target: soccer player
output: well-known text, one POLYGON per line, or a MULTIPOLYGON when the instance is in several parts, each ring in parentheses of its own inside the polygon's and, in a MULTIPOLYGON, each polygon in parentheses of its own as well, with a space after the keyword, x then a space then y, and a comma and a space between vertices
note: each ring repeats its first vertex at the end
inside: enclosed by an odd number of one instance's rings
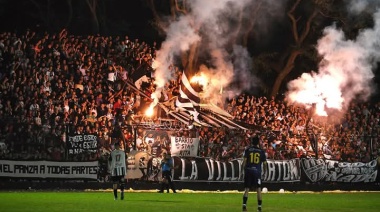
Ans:
POLYGON ((171 171, 173 167, 173 161, 170 155, 165 152, 164 151, 163 156, 161 163, 161 167, 162 177, 161 188, 159 192, 159 193, 163 193, 163 192, 166 187, 167 193, 169 193, 169 185, 173 192, 174 193, 176 193, 176 191, 174 187, 174 184, 171 177, 171 171))
POLYGON ((245 149, 243 157, 243 162, 242 166, 244 171, 244 187, 243 204, 243 208, 242 206, 243 211, 248 211, 246 206, 249 192, 252 187, 255 187, 257 191, 258 211, 261 211, 262 204, 261 183, 261 168, 263 164, 264 171, 265 173, 267 168, 265 152, 259 148, 259 139, 256 135, 255 137, 251 137, 251 146, 245 149))
POLYGON ((114 199, 117 200, 117 192, 118 186, 119 186, 121 194, 121 200, 125 199, 124 198, 125 174, 126 176, 126 153, 122 150, 120 148, 120 143, 116 142, 115 145, 115 149, 111 152, 108 163, 109 171, 111 174, 111 178, 113 183, 113 187, 114 199))

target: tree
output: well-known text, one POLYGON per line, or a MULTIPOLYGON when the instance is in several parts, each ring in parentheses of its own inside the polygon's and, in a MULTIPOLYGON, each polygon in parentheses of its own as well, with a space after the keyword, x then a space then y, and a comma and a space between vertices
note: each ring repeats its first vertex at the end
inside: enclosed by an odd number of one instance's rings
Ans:
MULTIPOLYGON (((256 71, 260 71, 259 76, 264 78, 265 85, 263 87, 266 91, 266 95, 271 96, 278 96, 280 90, 282 90, 285 82, 297 77, 304 72, 310 72, 316 68, 320 59, 315 48, 315 44, 322 35, 323 29, 334 22, 343 27, 349 35, 361 28, 359 27, 354 27, 346 23, 349 16, 346 12, 346 2, 337 0, 289 0, 285 6, 283 20, 276 23, 278 27, 276 34, 272 32, 271 40, 267 46, 256 47, 262 41, 257 38, 260 25, 256 25, 257 19, 266 16, 272 5, 266 1, 260 0, 252 1, 249 7, 241 8, 235 24, 235 30, 229 44, 231 46, 237 44, 247 47, 253 55, 256 71), (245 16, 248 9, 249 17, 245 16)), ((146 0, 154 15, 154 23, 164 35, 167 23, 160 15, 160 10, 170 14, 171 20, 176 20, 179 15, 185 15, 189 13, 186 0, 146 0), (164 9, 166 5, 170 9, 164 9)), ((194 72, 200 64, 200 43, 195 43, 190 46, 190 50, 181 54, 182 64, 186 71, 194 72)))
POLYGON ((282 83, 284 79, 293 69, 295 65, 296 59, 304 52, 303 48, 305 44, 305 40, 310 33, 311 25, 318 13, 318 8, 314 7, 309 15, 304 22, 301 22, 302 17, 297 17, 295 11, 299 7, 302 0, 295 0, 294 4, 292 5, 287 14, 291 23, 291 31, 293 36, 294 42, 293 46, 292 46, 290 51, 285 53, 287 57, 282 57, 282 61, 278 61, 277 67, 275 68, 278 74, 276 78, 271 92, 271 96, 277 96, 279 90, 282 83))
MULTIPOLYGON (((293 71, 296 65, 303 62, 297 60, 301 57, 305 56, 317 63, 319 58, 316 56, 314 47, 313 47, 321 34, 322 29, 328 24, 330 24, 334 21, 339 21, 344 23, 343 18, 341 13, 339 13, 343 5, 339 5, 340 2, 332 0, 316 0, 310 1, 298 0, 294 0, 287 12, 287 16, 290 23, 289 27, 293 41, 291 45, 281 55, 278 60, 273 62, 271 66, 276 72, 276 77, 269 96, 277 96, 285 78, 293 71)), ((311 70, 302 70, 305 71, 312 71, 311 70)))
MULTIPOLYGON (((168 0, 160 1, 150 0, 146 0, 148 5, 152 12, 154 17, 154 24, 161 35, 165 35, 165 30, 169 24, 167 21, 162 19, 158 9, 157 8, 157 4, 160 9, 165 11, 164 7, 169 5, 170 17, 171 20, 176 20, 179 15, 185 15, 189 12, 187 6, 186 0, 168 0)), ((195 71, 199 65, 198 62, 198 47, 199 43, 193 43, 190 47, 188 52, 183 52, 181 55, 181 59, 182 65, 185 69, 191 75, 195 73, 195 71)))
POLYGON ((73 9, 72 0, 66 0, 68 8, 68 15, 67 20, 64 26, 65 28, 69 28, 68 27, 70 24, 73 18, 73 9))
MULTIPOLYGON (((277 62, 269 61, 274 64, 269 67, 275 70, 276 76, 271 93, 271 95, 276 95, 284 79, 294 68, 296 60, 304 51, 304 46, 306 42, 306 39, 310 33, 312 23, 319 12, 319 9, 316 5, 311 11, 311 12, 306 19, 296 13, 300 7, 302 0, 295 0, 288 11, 287 15, 291 23, 291 31, 294 44, 281 54, 284 54, 277 62)), ((260 12, 264 1, 255 1, 246 8, 240 8, 239 16, 237 22, 232 38, 230 41, 230 45, 239 44, 250 48, 254 48, 253 44, 249 42, 250 36, 254 30, 256 17, 260 12), (249 10, 250 15, 248 19, 242 14, 247 14, 245 10, 249 10)), ((184 52, 181 56, 182 60, 182 64, 186 71, 195 71, 199 65, 199 43, 193 43, 188 52, 184 52)), ((186 0, 167 0, 166 2, 170 8, 171 19, 175 20, 179 14, 185 15, 189 12, 186 6, 186 0)), ((146 0, 154 15, 156 25, 161 32, 165 32, 166 24, 159 15, 156 5, 163 1, 146 0)), ((328 0, 325 1, 315 0, 315 2, 322 2, 327 4, 328 0)), ((263 59, 270 59, 263 57, 257 57, 263 59)), ((306 16, 306 13, 301 14, 306 16)))
POLYGON ((99 33, 100 29, 100 23, 98 15, 98 8, 99 10, 98 4, 98 0, 86 0, 86 3, 90 11, 91 15, 92 32, 95 33, 99 33))

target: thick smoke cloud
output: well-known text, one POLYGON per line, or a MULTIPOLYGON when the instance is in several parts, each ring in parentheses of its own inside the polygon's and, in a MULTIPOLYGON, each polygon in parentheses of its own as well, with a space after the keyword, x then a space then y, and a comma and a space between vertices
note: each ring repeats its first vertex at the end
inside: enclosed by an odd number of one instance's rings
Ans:
MULTIPOLYGON (((377 67, 377 63, 380 62, 380 10, 373 15, 374 21, 374 27, 360 31, 355 40, 347 40, 343 31, 334 26, 327 27, 324 31, 324 36, 318 41, 317 48, 319 55, 323 58, 319 65, 318 72, 314 72, 310 74, 305 73, 299 78, 288 83, 288 91, 287 96, 291 101, 301 103, 308 105, 315 103, 317 107, 317 114, 322 115, 329 115, 325 112, 326 108, 331 108, 345 111, 353 100, 367 100, 375 91, 372 81, 374 77, 374 71, 377 67)), ((354 11, 359 11, 359 5, 354 11)))
MULTIPOLYGON (((166 31, 167 35, 166 39, 157 53, 153 66, 155 69, 155 82, 157 86, 157 92, 169 81, 174 78, 174 73, 168 67, 175 63, 181 53, 185 52, 189 49, 191 45, 197 42, 200 44, 200 49, 201 53, 207 52, 210 58, 207 65, 202 65, 198 71, 202 72, 210 79, 208 84, 204 86, 203 98, 212 101, 220 101, 220 94, 223 88, 227 87, 236 76, 237 72, 241 76, 245 77, 245 81, 254 81, 255 78, 249 74, 251 58, 246 50, 241 47, 234 47, 233 53, 227 51, 226 46, 233 33, 234 26, 230 22, 238 17, 239 12, 245 7, 254 2, 253 0, 240 0, 236 1, 228 0, 193 0, 186 1, 189 5, 189 13, 181 16, 175 21, 170 24, 166 31), (215 94, 219 94, 218 98, 214 100, 215 94), (234 60, 232 59, 236 56, 241 58, 234 60)), ((242 90, 250 88, 253 85, 247 83, 239 87, 242 90)))

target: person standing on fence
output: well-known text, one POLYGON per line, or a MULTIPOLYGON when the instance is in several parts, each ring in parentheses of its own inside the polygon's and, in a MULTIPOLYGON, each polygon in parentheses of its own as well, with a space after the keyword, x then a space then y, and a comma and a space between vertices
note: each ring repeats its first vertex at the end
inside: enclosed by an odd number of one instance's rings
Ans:
POLYGON ((120 198, 122 201, 124 198, 124 192, 126 169, 126 153, 122 150, 120 148, 120 143, 116 141, 115 145, 115 149, 111 152, 108 163, 109 171, 111 173, 111 177, 113 184, 113 189, 114 199, 117 200, 118 196, 117 197, 117 192, 118 186, 120 189, 120 193, 121 197, 120 198))
POLYGON ((242 166, 244 171, 244 186, 243 203, 242 207, 243 211, 247 211, 247 206, 246 208, 248 197, 249 192, 252 187, 255 187, 257 191, 258 211, 261 211, 262 204, 261 185, 261 168, 263 164, 265 174, 267 168, 266 163, 266 159, 265 152, 259 148, 259 138, 256 136, 250 138, 251 144, 249 147, 245 149, 243 156, 243 162, 242 166))
POLYGON ((173 193, 177 193, 176 192, 173 181, 172 180, 172 174, 171 172, 173 168, 173 160, 170 155, 165 152, 164 151, 163 156, 161 163, 161 169, 162 175, 161 188, 159 192, 159 193, 163 193, 165 188, 166 188, 168 194, 169 192, 169 187, 172 189, 173 193))

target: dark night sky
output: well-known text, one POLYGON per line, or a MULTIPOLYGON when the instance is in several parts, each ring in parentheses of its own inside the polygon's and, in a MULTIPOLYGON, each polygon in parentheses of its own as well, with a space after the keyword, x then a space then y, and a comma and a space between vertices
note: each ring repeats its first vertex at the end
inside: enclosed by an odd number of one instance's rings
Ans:
MULTIPOLYGON (((106 0, 107 5, 105 13, 107 17, 107 30, 103 30, 103 34, 116 35, 114 34, 124 35, 126 34, 150 42, 157 39, 158 35, 151 25, 152 14, 149 9, 143 4, 144 0, 106 0)), ((0 0, 0 27, 1 31, 23 31, 27 28, 35 28, 38 24, 40 29, 56 30, 60 30, 67 22, 68 7, 66 1, 62 0, 57 0, 51 1, 50 18, 50 24, 47 28, 42 20, 41 22, 41 13, 39 13, 36 6, 29 1, 0 0)), ((73 18, 68 28, 71 33, 76 34, 91 34, 91 23, 89 19, 90 15, 89 10, 84 1, 73 0, 73 18)), ((46 8, 46 0, 36 0, 41 6, 46 8)), ((44 9, 45 14, 47 10, 44 9)))

